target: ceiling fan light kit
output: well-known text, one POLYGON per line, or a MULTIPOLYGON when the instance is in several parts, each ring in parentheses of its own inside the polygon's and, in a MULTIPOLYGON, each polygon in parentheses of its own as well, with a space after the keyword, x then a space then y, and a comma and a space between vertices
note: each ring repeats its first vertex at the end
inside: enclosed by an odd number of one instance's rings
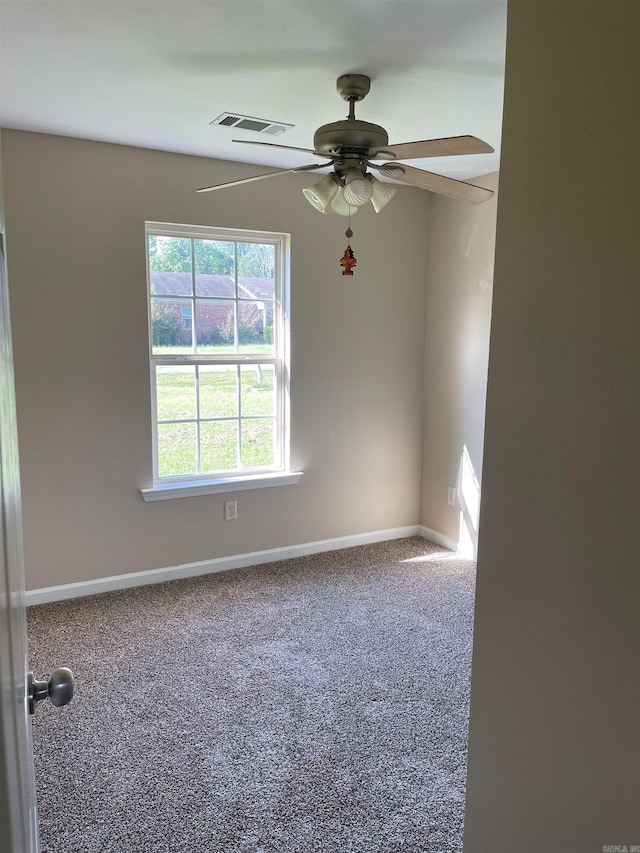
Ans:
POLYGON ((397 191, 397 187, 380 181, 372 174, 363 175, 355 170, 351 180, 342 185, 339 176, 335 173, 324 176, 319 182, 302 190, 304 196, 315 209, 324 214, 353 215, 357 213, 358 207, 363 206, 370 201, 376 213, 380 212, 393 197, 397 191))

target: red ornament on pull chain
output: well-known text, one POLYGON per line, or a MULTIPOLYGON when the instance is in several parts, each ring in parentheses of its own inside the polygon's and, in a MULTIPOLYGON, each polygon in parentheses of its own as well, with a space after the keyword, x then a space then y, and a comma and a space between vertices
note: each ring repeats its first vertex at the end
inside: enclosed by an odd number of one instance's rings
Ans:
MULTIPOLYGON (((348 244, 340 263, 343 268, 342 275, 346 275, 353 276, 353 268, 356 266, 357 262, 350 244, 348 244)), ((353 234, 353 233, 349 226, 345 234, 349 241, 353 234)))

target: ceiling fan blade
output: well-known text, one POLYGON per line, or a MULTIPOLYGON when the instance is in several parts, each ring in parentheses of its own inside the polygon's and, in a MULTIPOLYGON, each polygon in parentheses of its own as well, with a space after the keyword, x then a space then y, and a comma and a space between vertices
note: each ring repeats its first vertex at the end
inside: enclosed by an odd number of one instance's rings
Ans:
POLYGON ((326 166, 331 165, 331 163, 313 164, 262 174, 259 175, 198 189, 195 191, 201 193, 239 185, 274 177, 284 174, 321 169, 326 166))
POLYGON ((383 157, 387 159, 416 159, 432 157, 439 157, 485 153, 490 153, 495 150, 487 143, 473 136, 461 136, 412 142, 388 146, 372 148, 369 152, 369 157, 383 157))
POLYGON ((327 155, 322 152, 317 152, 312 149, 289 146, 282 145, 275 143, 270 143, 252 140, 242 140, 234 139, 233 142, 247 144, 270 147, 281 149, 283 150, 296 151, 313 154, 317 156, 326 157, 327 155))
POLYGON ((384 175, 417 187, 446 196, 476 204, 486 201, 494 195, 493 191, 466 182, 460 181, 402 164, 392 162, 376 168, 384 175))

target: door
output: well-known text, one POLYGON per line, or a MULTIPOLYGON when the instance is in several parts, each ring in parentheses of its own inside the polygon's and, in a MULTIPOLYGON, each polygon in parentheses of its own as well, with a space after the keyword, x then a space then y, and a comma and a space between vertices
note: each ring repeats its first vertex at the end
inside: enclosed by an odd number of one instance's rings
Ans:
POLYGON ((27 652, 19 473, 14 383, 1 189, 0 185, 0 489, 1 493, 0 526, 0 849, 28 853, 38 853, 38 845, 33 756, 27 698, 27 652))
POLYGON ((58 667, 47 679, 37 680, 28 670, 20 480, 14 378, 7 271, 1 160, 0 155, 0 850, 15 853, 39 853, 33 754, 29 716, 33 713, 37 700, 48 699, 55 705, 65 705, 73 696, 74 682, 72 672, 65 667, 58 667))

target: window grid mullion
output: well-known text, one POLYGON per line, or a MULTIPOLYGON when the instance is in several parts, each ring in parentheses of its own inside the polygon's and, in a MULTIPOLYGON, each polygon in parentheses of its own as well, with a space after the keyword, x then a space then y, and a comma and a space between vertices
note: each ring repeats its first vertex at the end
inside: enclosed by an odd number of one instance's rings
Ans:
POLYGON ((236 240, 234 243, 234 349, 237 354, 239 351, 239 315, 238 292, 238 244, 236 240))
POLYGON ((240 470, 242 467, 242 406, 241 383, 242 379, 241 372, 241 366, 239 363, 237 366, 237 423, 238 436, 237 441, 237 466, 240 470))
MULTIPOLYGON (((196 272, 195 247, 195 240, 192 236, 190 240, 191 256, 191 295, 192 313, 192 352, 197 353, 197 327, 196 272)), ((195 376, 195 397, 196 419, 196 473, 201 474, 201 444, 200 411, 199 370, 199 364, 194 364, 195 376)))
POLYGON ((199 365, 195 364, 195 393, 196 397, 195 401, 196 411, 196 469, 197 473, 202 473, 201 468, 201 444, 200 413, 200 384, 199 365))
MULTIPOLYGON (((190 241, 191 257, 191 350, 193 354, 197 351, 196 324, 195 276, 195 249, 194 240, 192 237, 190 241)), ((199 466, 195 469, 199 472, 199 466)))
POLYGON ((151 363, 156 366, 185 366, 197 364, 204 366, 230 366, 246 364, 249 366, 259 364, 273 365, 278 366, 282 360, 277 356, 262 354, 253 355, 245 354, 224 354, 220 356, 215 356, 207 355, 195 358, 188 356, 181 355, 171 356, 159 356, 151 357, 151 363))

